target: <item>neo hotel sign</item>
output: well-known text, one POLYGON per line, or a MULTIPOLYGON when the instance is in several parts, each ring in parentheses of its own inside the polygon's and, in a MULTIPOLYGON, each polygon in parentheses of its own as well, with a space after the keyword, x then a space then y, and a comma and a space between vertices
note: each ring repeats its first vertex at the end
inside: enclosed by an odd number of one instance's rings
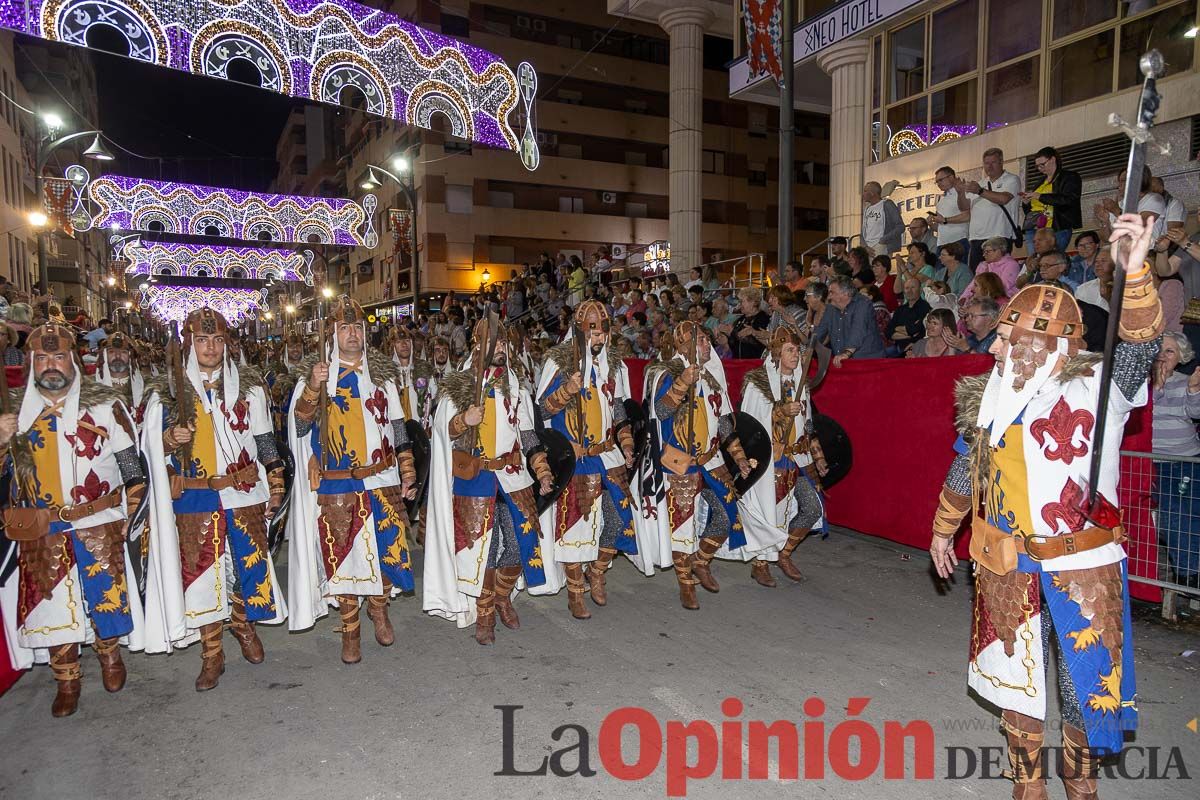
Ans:
MULTIPOLYGON (((837 43, 865 32, 882 22, 922 2, 922 0, 848 0, 823 13, 800 23, 794 30, 794 65, 799 64, 837 43)), ((730 65, 730 96, 770 79, 770 75, 751 75, 749 69, 749 58, 745 57, 730 65)))

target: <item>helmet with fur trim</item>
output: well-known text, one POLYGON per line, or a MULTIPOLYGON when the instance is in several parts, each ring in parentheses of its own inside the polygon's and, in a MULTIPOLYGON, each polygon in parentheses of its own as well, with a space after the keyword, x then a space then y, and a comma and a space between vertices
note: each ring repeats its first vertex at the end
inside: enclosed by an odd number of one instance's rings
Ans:
POLYGON ((611 330, 611 319, 605 304, 595 300, 586 300, 579 305, 574 314, 574 320, 585 335, 598 330, 606 334, 611 330))
POLYGON ((76 340, 75 336, 71 328, 64 324, 53 322, 48 322, 31 331, 27 338, 26 348, 30 354, 40 353, 49 354, 55 354, 65 352, 74 353, 76 340))
POLYGON ((366 316, 364 309, 358 302, 344 294, 334 302, 329 313, 329 320, 334 323, 351 324, 365 324, 366 316))

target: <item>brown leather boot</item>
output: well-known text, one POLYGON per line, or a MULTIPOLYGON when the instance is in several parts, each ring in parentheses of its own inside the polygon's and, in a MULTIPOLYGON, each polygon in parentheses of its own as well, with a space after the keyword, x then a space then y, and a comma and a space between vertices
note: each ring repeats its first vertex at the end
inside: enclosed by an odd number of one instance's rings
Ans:
POLYGON ((756 559, 751 562, 751 577, 759 584, 768 588, 775 588, 777 584, 771 574, 768 561, 756 559))
POLYGON ((709 538, 703 538, 700 542, 698 551, 692 557, 692 572, 704 589, 712 593, 719 593, 719 584, 711 572, 710 563, 721 544, 721 541, 709 538))
POLYGON ((1008 709, 1002 712, 1001 725, 1007 740, 1011 777, 1014 782, 1012 800, 1047 800, 1045 780, 1045 767, 1042 748, 1044 739, 1044 722, 1008 709))
POLYGON ((239 644, 244 659, 251 664, 261 664, 265 657, 264 649, 255 629, 254 624, 248 621, 243 598, 234 594, 231 598, 231 609, 230 630, 239 644))
POLYGON ((57 692, 53 702, 51 712, 53 717, 67 717, 76 712, 81 691, 82 670, 79 661, 79 649, 77 644, 50 646, 50 666, 57 684, 57 692))
POLYGON ((223 623, 216 622, 201 626, 200 630, 202 663, 200 673, 196 679, 195 686, 197 692, 203 692, 213 689, 218 685, 219 677, 224 672, 225 664, 222 645, 223 623))
POLYGON ((1088 749, 1086 732, 1064 723, 1062 734, 1062 778, 1067 800, 1097 800, 1098 796, 1097 778, 1099 767, 1098 759, 1088 749))
POLYGON ((587 576, 590 587, 590 595, 593 602, 598 606, 605 606, 607 602, 607 597, 605 581, 605 573, 611 565, 617 551, 613 548, 600 548, 597 559, 589 566, 587 576))
POLYGON ((342 595, 337 597, 341 622, 342 643, 341 658, 344 664, 355 664, 361 662, 361 624, 359 614, 359 597, 351 595, 342 595))
POLYGON ((777 565, 783 574, 792 581, 799 582, 804 579, 802 573, 791 560, 791 555, 808 534, 809 529, 790 531, 787 541, 780 553, 777 565))
POLYGON ((126 682, 127 672, 120 651, 117 637, 102 639, 97 636, 93 642, 101 670, 102 683, 107 692, 114 693, 120 691, 126 682))
POLYGON ((486 569, 480 595, 477 600, 477 618, 475 634, 475 639, 479 645, 487 645, 495 643, 495 587, 496 569, 486 569))
POLYGON ((578 563, 567 563, 565 568, 568 598, 568 608, 573 617, 580 620, 589 619, 591 615, 584 603, 584 594, 586 590, 586 583, 584 578, 582 564, 578 563))
POLYGON ((695 589, 697 581, 692 575, 692 556, 681 552, 672 552, 673 564, 680 589, 680 600, 683 608, 690 610, 698 609, 699 605, 695 589))
POLYGON ((394 629, 389 617, 388 610, 392 585, 389 581, 383 580, 383 593, 378 596, 368 597, 366 613, 374 625, 374 632, 377 643, 384 647, 391 646, 395 640, 394 629))
POLYGON ((511 601, 511 594, 522 571, 521 566, 510 566, 496 569, 495 586, 495 611, 501 623, 510 629, 515 630, 520 629, 520 621, 511 601))

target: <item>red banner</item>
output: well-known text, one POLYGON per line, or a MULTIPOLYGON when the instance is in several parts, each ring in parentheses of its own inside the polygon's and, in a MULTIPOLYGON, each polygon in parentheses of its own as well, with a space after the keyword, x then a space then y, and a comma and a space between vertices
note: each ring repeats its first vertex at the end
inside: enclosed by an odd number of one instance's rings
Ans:
POLYGON ((411 249, 412 223, 412 212, 404 209, 388 209, 389 228, 392 232, 395 245, 395 251, 409 253, 411 249))
POLYGON ((74 194, 74 188, 72 182, 65 178, 48 177, 43 177, 43 207, 53 229, 61 231, 69 235, 73 235, 73 227, 70 220, 70 211, 74 194))
POLYGON ((746 31, 747 46, 750 74, 754 76, 766 73, 771 75, 777 82, 781 81, 783 73, 782 63, 782 8, 780 0, 745 0, 743 17, 746 31))

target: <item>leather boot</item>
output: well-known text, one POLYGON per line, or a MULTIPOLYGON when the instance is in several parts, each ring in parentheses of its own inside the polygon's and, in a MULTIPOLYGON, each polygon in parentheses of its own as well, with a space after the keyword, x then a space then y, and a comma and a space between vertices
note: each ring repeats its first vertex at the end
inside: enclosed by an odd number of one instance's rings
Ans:
POLYGON ((1098 759, 1088 749, 1086 732, 1064 723, 1062 734, 1062 778, 1067 800, 1098 800, 1097 776, 1099 767, 1098 759))
POLYGON ((78 644, 50 646, 50 665, 57 684, 57 691, 51 710, 53 717, 65 717, 76 713, 81 689, 82 670, 80 666, 78 644))
POLYGON ((699 605, 695 589, 697 581, 692 575, 691 555, 680 552, 672 552, 673 564, 680 589, 680 600, 683 608, 690 610, 698 609, 699 605))
POLYGON ((511 601, 511 594, 522 571, 521 566, 510 566, 496 569, 495 588, 495 609, 500 622, 509 629, 516 630, 520 628, 520 621, 511 601))
POLYGON ((225 664, 222 645, 223 623, 216 622, 201 626, 200 630, 202 662, 200 673, 196 679, 195 686, 197 692, 203 692, 213 689, 218 685, 219 677, 224 672, 225 664))
POLYGON ((361 662, 361 624, 359 614, 359 597, 351 595, 338 596, 342 638, 341 660, 346 664, 355 664, 361 662))
POLYGON ((777 584, 771 574, 768 562, 760 559, 754 559, 751 564, 751 576, 758 584, 768 588, 775 588, 777 584))
POLYGON ((778 566, 783 574, 792 581, 799 582, 803 579, 803 575, 791 560, 790 556, 809 533, 808 529, 790 531, 787 541, 779 556, 778 566))
POLYGON ((586 583, 584 578, 582 564, 578 563, 567 563, 565 568, 568 597, 568 608, 573 617, 580 620, 589 619, 591 615, 584 603, 584 594, 586 590, 586 583))
POLYGON ((486 569, 480 595, 477 601, 477 617, 475 639, 479 645, 487 645, 495 643, 495 587, 496 569, 486 569))
POLYGON ((256 631, 254 624, 248 621, 243 598, 239 595, 232 595, 231 600, 231 611, 230 630, 239 644, 244 659, 251 664, 259 664, 263 662, 265 655, 264 649, 256 631))
POLYGON ((710 564, 722 541, 710 538, 703 538, 700 542, 698 551, 692 556, 692 572, 704 589, 712 593, 719 593, 719 584, 711 572, 710 564))
POLYGON ((605 606, 607 602, 607 597, 605 581, 605 573, 611 565, 617 551, 612 548, 600 548, 597 559, 590 566, 587 573, 591 599, 598 606, 605 606))
POLYGON ((385 647, 390 646, 394 643, 395 639, 394 629, 389 617, 388 610, 392 585, 389 581, 384 579, 382 595, 368 597, 366 613, 373 623, 375 638, 378 644, 385 647))
POLYGON ((1011 777, 1014 782, 1012 800, 1047 800, 1045 780, 1045 766, 1042 748, 1044 739, 1044 722, 1008 709, 1002 712, 1001 725, 1007 740, 1011 777))
POLYGON ((127 674, 120 651, 117 637, 103 639, 98 636, 92 641, 101 669, 102 683, 107 692, 114 693, 120 691, 126 682, 127 674))

